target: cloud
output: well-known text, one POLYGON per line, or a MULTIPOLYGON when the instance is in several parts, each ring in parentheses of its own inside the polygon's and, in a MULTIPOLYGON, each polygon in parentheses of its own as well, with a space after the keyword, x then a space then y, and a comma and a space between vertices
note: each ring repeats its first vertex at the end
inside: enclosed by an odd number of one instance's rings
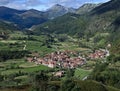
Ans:
POLYGON ((10 3, 4 6, 8 7, 20 10, 24 9, 28 9, 24 3, 18 4, 20 3, 10 3))
POLYGON ((40 0, 44 2, 44 5, 46 5, 46 7, 50 7, 55 4, 60 4, 64 6, 77 8, 84 4, 85 3, 98 3, 108 1, 110 0, 40 0))
POLYGON ((46 7, 50 7, 56 4, 60 4, 65 6, 68 7, 77 7, 75 6, 79 4, 80 6, 80 1, 85 1, 83 0, 44 0, 45 1, 42 0, 40 1, 44 1, 43 2, 46 7))
POLYGON ((27 5, 25 6, 37 6, 43 3, 39 0, 27 0, 25 4, 27 5))
POLYGON ((5 5, 11 3, 15 1, 18 1, 16 0, 0 0, 0 5, 5 5))
POLYGON ((0 0, 0 6, 4 6, 17 9, 29 9, 29 7, 32 7, 37 6, 42 4, 43 3, 39 0, 0 0))

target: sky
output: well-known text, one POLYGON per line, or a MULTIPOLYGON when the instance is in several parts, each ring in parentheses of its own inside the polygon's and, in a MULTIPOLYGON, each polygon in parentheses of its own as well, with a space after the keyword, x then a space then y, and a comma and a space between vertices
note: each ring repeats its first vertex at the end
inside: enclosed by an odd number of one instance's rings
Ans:
POLYGON ((17 9, 21 10, 26 9, 36 9, 42 11, 46 10, 56 4, 60 4, 64 6, 69 7, 77 8, 86 3, 101 3, 109 1, 110 0, 0 0, 0 6, 4 6, 17 9))

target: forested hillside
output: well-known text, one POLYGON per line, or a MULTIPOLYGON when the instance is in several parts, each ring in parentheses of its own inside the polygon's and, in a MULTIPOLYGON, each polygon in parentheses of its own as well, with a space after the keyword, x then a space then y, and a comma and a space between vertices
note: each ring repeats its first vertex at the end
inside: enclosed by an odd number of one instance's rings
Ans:
POLYGON ((18 31, 19 29, 15 24, 8 22, 0 20, 0 38, 7 39, 9 37, 9 33, 12 33, 14 31, 18 31))

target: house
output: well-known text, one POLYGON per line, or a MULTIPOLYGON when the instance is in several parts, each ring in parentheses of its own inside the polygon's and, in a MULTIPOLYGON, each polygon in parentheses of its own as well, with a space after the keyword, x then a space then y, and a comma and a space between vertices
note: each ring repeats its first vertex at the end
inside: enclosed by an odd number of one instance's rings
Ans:
POLYGON ((28 62, 32 62, 33 58, 29 57, 26 59, 28 62))
POLYGON ((72 53, 73 54, 77 54, 75 52, 67 51, 62 51, 64 52, 59 51, 58 52, 54 52, 45 56, 46 57, 40 58, 35 56, 31 59, 26 59, 30 62, 36 62, 34 63, 39 64, 47 66, 51 68, 57 67, 64 68, 74 68, 82 65, 86 63, 86 59, 82 57, 78 56, 79 57, 73 57, 75 58, 68 56, 72 53))
POLYGON ((48 63, 48 67, 52 68, 56 67, 56 62, 54 61, 49 61, 48 63))
POLYGON ((64 71, 59 71, 53 74, 55 75, 53 76, 58 77, 62 77, 64 75, 64 71))
POLYGON ((94 59, 104 58, 108 56, 109 56, 109 51, 104 49, 98 49, 100 50, 95 50, 95 52, 90 54, 89 57, 89 58, 94 59))

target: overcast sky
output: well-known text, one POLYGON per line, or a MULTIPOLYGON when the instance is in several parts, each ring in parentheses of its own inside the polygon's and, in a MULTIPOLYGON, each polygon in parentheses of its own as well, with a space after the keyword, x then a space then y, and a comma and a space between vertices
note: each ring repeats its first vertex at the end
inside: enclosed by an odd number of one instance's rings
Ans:
POLYGON ((56 4, 60 4, 68 7, 72 7, 77 8, 84 4, 85 3, 101 3, 109 1, 110 0, 0 0, 0 6, 6 6, 11 8, 20 9, 29 9, 34 8, 32 9, 42 10, 40 11, 45 10, 52 6, 56 4))

